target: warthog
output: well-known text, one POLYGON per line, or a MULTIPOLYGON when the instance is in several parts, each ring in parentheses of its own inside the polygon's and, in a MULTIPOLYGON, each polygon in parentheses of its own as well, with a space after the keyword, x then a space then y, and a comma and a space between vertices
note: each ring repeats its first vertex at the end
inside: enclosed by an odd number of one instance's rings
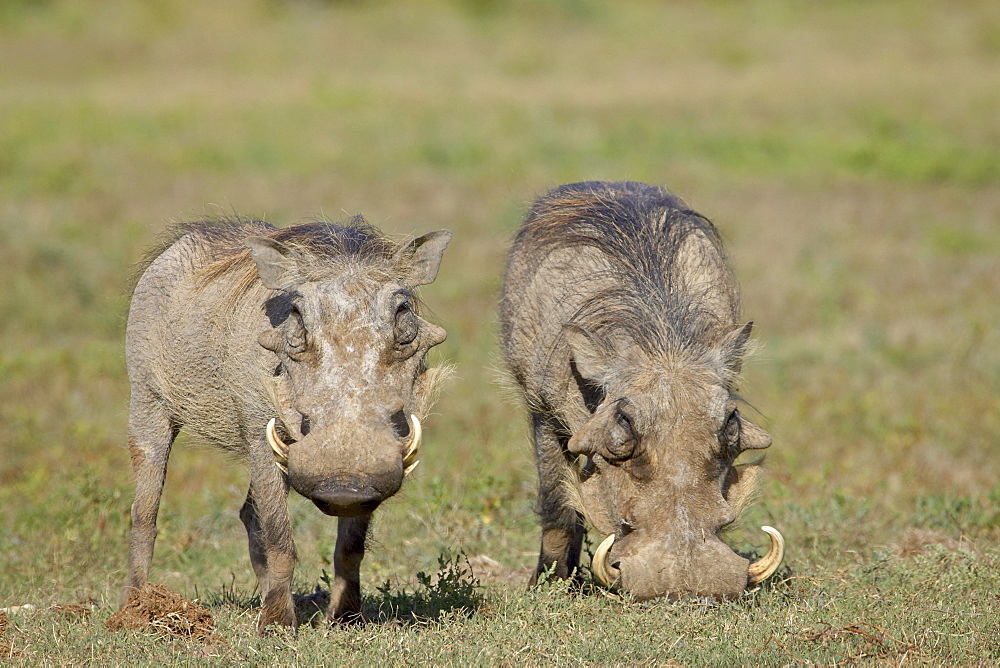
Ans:
POLYGON ((403 478, 415 465, 421 438, 420 419, 432 405, 437 370, 426 368, 426 351, 445 340, 445 330, 421 318, 415 287, 434 281, 451 232, 434 231, 398 246, 358 217, 345 225, 312 223, 281 229, 253 220, 218 221, 180 226, 165 245, 149 254, 133 295, 126 332, 126 357, 131 387, 129 445, 136 486, 129 550, 129 576, 125 598, 147 581, 156 533, 156 521, 171 445, 182 426, 199 438, 236 454, 248 465, 250 484, 240 515, 248 533, 250 557, 263 597, 259 631, 273 623, 296 626, 290 584, 296 557, 286 500, 289 486, 338 519, 329 620, 349 620, 360 614, 359 570, 372 511, 400 488, 403 478))
POLYGON ((758 469, 756 464, 733 464, 741 451, 769 447, 772 438, 741 414, 735 385, 749 341, 751 323, 741 324, 739 292, 713 225, 666 190, 642 184, 593 182, 561 186, 536 200, 520 228, 507 260, 500 309, 502 342, 508 366, 525 397, 530 413, 539 483, 538 506, 542 530, 540 557, 532 583, 549 568, 558 577, 577 577, 585 520, 607 537, 595 552, 591 570, 599 581, 643 599, 666 595, 735 596, 774 573, 780 562, 784 545, 779 534, 768 526, 773 546, 765 558, 751 565, 718 539, 719 530, 734 521, 748 502, 758 469))

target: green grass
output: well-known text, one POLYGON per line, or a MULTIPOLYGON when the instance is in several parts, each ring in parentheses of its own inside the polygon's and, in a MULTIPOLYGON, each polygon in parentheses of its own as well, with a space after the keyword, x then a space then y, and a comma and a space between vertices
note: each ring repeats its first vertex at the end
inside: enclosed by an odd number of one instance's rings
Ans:
MULTIPOLYGON (((1000 9, 993 3, 605 3, 594 0, 392 2, 280 0, 98 4, 37 0, 0 4, 0 573, 0 608, 32 603, 36 610, 13 613, 0 643, 0 660, 26 664, 103 663, 612 663, 711 664, 860 663, 995 664, 1000 662, 1000 336, 996 326, 1000 287, 1000 9), (128 388, 122 349, 130 269, 169 221, 232 211, 261 216, 281 225, 319 214, 336 220, 358 212, 394 236, 446 227, 456 232, 439 278, 423 295, 450 338, 434 355, 457 365, 457 374, 427 425, 427 451, 415 478, 378 513, 362 582, 369 624, 331 630, 305 625, 297 638, 255 636, 256 594, 238 514, 247 475, 220 453, 197 446, 174 448, 152 578, 210 606, 224 645, 105 631, 125 576, 131 486, 125 440, 128 388), (500 380, 494 313, 505 246, 531 197, 560 182, 626 178, 666 184, 719 224, 729 247, 762 350, 745 371, 745 393, 775 437, 759 499, 727 539, 745 555, 765 549, 760 524, 778 525, 789 544, 783 576, 739 601, 713 606, 694 601, 639 604, 553 584, 526 592, 523 573, 535 562, 534 475, 522 410, 500 380), (517 574, 511 581, 474 583, 457 568, 484 553, 517 574), (81 617, 54 606, 92 604, 81 617)), ((301 558, 295 589, 305 596, 324 586, 335 523, 295 496, 290 503, 301 558)))

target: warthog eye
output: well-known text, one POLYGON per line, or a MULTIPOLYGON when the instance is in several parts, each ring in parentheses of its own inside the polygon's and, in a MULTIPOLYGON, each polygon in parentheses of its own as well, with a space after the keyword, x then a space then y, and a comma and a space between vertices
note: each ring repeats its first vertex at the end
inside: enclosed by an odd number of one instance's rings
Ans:
POLYGON ((723 446, 723 455, 726 457, 734 457, 740 453, 740 435, 741 429, 739 416, 738 412, 734 410, 730 415, 719 435, 720 444, 723 446))
POLYGON ((417 336, 420 332, 420 320, 413 311, 413 305, 408 301, 402 301, 396 308, 396 320, 393 326, 395 342, 397 353, 407 357, 412 353, 412 343, 417 340, 417 336))
POLYGON ((627 400, 620 400, 616 409, 614 418, 616 426, 620 429, 611 431, 611 437, 605 446, 606 453, 601 453, 606 459, 612 462, 619 462, 631 458, 635 450, 638 439, 634 428, 632 418, 622 409, 627 400))
POLYGON ((395 336, 397 346, 404 346, 413 342, 416 338, 419 332, 419 323, 410 303, 404 300, 397 308, 395 316, 395 336))
POLYGON ((631 419, 620 408, 616 413, 616 423, 624 430, 625 430, 630 438, 634 438, 634 431, 631 419))
POLYGON ((290 312, 285 331, 286 346, 286 350, 289 356, 293 359, 298 355, 305 353, 308 345, 308 334, 303 322, 301 314, 297 308, 293 307, 290 312))

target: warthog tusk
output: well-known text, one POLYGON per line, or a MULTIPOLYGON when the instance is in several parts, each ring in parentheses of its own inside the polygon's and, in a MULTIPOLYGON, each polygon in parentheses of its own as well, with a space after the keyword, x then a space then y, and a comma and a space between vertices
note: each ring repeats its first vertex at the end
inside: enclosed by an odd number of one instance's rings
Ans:
POLYGON ((411 430, 411 437, 403 456, 404 477, 410 473, 420 462, 415 458, 421 445, 422 433, 422 429, 420 421, 416 416, 411 414, 412 425, 411 430))
POLYGON ((288 474, 287 463, 289 450, 289 446, 281 440, 276 431, 276 418, 271 418, 266 427, 266 438, 274 454, 276 466, 285 473, 288 474))
POLYGON ((771 537, 771 545, 768 553, 763 558, 749 565, 748 580, 748 586, 751 587, 761 583, 773 574, 782 562, 784 551, 784 540, 780 533, 772 527, 763 525, 761 529, 771 537))
POLYGON ((592 571, 596 579, 605 587, 612 587, 620 577, 621 573, 619 569, 609 565, 607 562, 609 552, 616 538, 616 534, 609 534, 598 547, 594 554, 592 561, 592 571))

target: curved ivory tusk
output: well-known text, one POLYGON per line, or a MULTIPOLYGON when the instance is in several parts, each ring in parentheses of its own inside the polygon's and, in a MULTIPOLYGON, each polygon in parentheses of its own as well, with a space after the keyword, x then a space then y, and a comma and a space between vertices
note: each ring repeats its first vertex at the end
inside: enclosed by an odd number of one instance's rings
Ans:
POLYGON ((781 564, 784 552, 784 540, 780 533, 772 527, 763 525, 761 529, 771 537, 771 546, 769 551, 763 558, 749 565, 748 578, 748 586, 751 587, 761 583, 773 574, 781 564))
POLYGON ((408 475, 413 471, 420 462, 420 460, 414 461, 405 468, 403 473, 404 477, 408 475))
POLYGON ((616 534, 609 534, 598 547, 594 554, 592 561, 592 571, 596 579, 605 587, 612 587, 619 578, 621 573, 619 569, 609 565, 607 562, 608 554, 616 538, 616 534))
POLYGON ((404 476, 410 473, 420 461, 415 458, 418 452, 421 444, 422 434, 422 429, 420 421, 416 416, 411 414, 410 418, 412 422, 411 431, 411 437, 403 456, 404 476))
POLYGON ((276 431, 276 419, 272 418, 268 423, 266 429, 266 437, 269 445, 274 453, 276 466, 284 472, 288 474, 287 463, 289 450, 289 446, 281 440, 276 431))

